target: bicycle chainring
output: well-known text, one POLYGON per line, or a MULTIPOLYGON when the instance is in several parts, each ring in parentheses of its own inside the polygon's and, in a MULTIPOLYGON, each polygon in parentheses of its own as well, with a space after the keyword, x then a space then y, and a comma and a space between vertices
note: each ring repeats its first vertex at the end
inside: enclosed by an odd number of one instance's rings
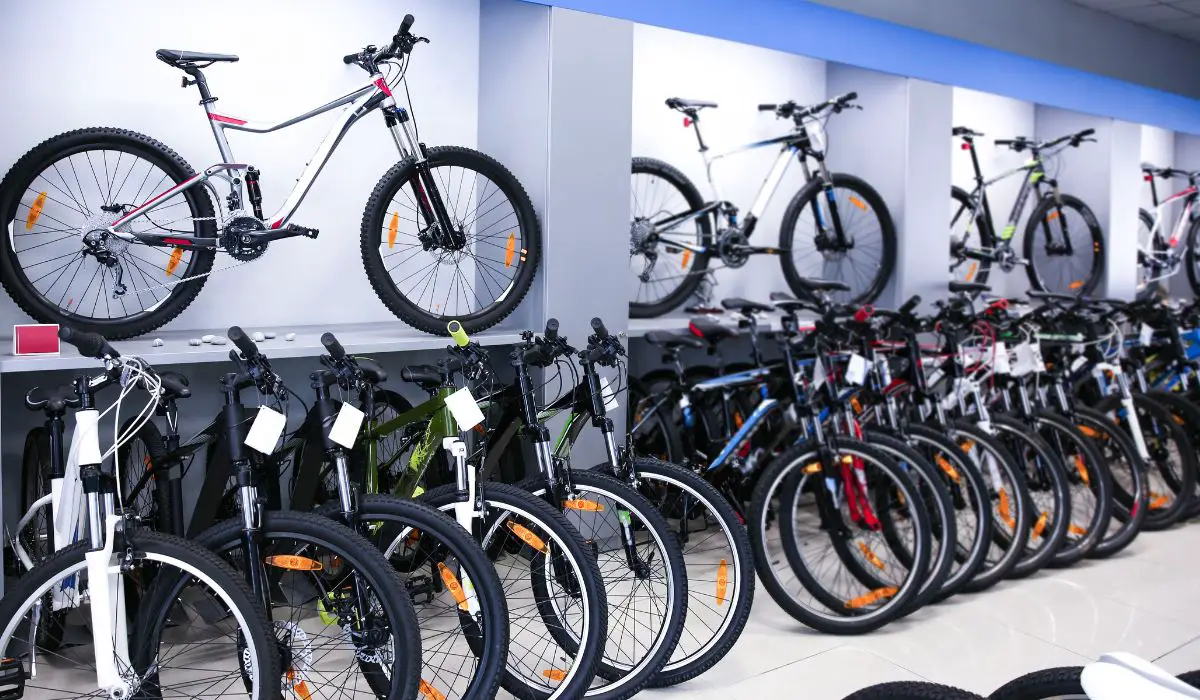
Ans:
POLYGON ((256 239, 251 233, 265 230, 264 224, 256 218, 250 217, 239 217, 232 220, 223 230, 219 238, 219 246, 234 259, 245 262, 254 261, 266 252, 268 244, 256 239))
POLYGON ((737 229, 724 229, 718 232, 718 241, 717 245, 718 253, 725 265, 730 268, 738 268, 744 265, 749 259, 749 254, 746 248, 746 239, 743 233, 737 229))

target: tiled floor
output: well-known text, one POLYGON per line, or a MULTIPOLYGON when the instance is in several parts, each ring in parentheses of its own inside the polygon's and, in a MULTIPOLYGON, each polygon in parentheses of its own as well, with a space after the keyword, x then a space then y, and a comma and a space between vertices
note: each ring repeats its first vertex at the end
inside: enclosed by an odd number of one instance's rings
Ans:
POLYGON ((1107 651, 1127 651, 1156 662, 1173 674, 1200 668, 1200 523, 1166 532, 1142 534, 1127 551, 1107 561, 1086 561, 1067 570, 1042 572, 1026 580, 1006 582, 984 593, 954 598, 864 637, 830 637, 808 631, 782 612, 765 592, 758 591, 751 620, 732 653, 709 673, 677 688, 640 694, 648 700, 725 700, 787 698, 838 700, 860 687, 891 680, 929 680, 953 685, 985 695, 1017 675, 1052 666, 1082 665, 1107 651))

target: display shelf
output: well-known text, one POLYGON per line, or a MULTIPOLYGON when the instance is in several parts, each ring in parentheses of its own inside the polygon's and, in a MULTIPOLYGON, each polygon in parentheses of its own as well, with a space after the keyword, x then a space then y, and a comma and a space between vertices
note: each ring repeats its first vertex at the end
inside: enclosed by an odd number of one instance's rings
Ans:
MULTIPOLYGON (((317 356, 325 352, 319 337, 326 332, 332 332, 347 351, 357 354, 383 353, 442 349, 451 342, 449 338, 427 334, 398 323, 392 324, 375 323, 275 328, 245 327, 246 332, 252 334, 257 331, 277 333, 277 337, 258 344, 264 353, 272 358, 291 358, 317 356), (287 333, 296 333, 295 340, 284 340, 287 333)), ((188 345, 189 339, 209 334, 224 336, 227 329, 208 331, 167 331, 131 340, 115 341, 111 344, 121 353, 142 357, 155 366, 225 361, 233 345, 228 342, 224 345, 205 344, 198 347, 188 345), (154 338, 161 338, 165 343, 160 348, 152 346, 154 338)), ((59 356, 19 357, 11 355, 12 338, 0 337, 0 347, 9 349, 0 358, 0 374, 95 367, 95 359, 80 356, 71 346, 64 344, 59 356)), ((504 345, 520 342, 519 331, 493 330, 472 335, 472 339, 484 345, 504 345)))
MULTIPOLYGON (((632 338, 640 338, 652 331, 668 331, 683 332, 688 330, 689 322, 695 315, 683 316, 670 315, 661 317, 648 319, 629 319, 628 336, 632 338)), ((781 314, 774 311, 760 318, 759 324, 760 332, 781 331, 781 314)), ((737 317, 729 313, 707 316, 733 326, 737 326, 737 317)), ((813 319, 801 316, 800 320, 802 324, 811 324, 813 319)))

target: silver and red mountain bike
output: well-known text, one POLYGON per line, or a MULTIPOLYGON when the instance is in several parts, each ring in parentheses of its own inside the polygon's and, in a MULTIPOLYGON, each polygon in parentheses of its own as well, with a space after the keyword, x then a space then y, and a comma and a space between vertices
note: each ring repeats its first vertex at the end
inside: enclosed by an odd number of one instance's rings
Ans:
POLYGON ((512 313, 530 288, 540 257, 540 226, 526 191, 505 167, 485 154, 461 147, 425 147, 409 109, 398 105, 392 91, 404 80, 413 47, 428 40, 410 33, 413 17, 407 14, 391 42, 381 49, 371 46, 342 60, 369 73, 367 84, 310 111, 279 123, 258 123, 219 113, 202 69, 221 62, 237 62, 238 56, 160 49, 156 58, 184 72, 183 87, 197 86, 222 160, 198 172, 162 143, 126 129, 83 128, 50 138, 23 156, 0 183, 0 218, 6 230, 0 245, 0 275, 3 285, 20 307, 39 321, 57 323, 117 339, 143 334, 171 321, 193 301, 212 272, 217 252, 227 254, 238 265, 260 258, 272 241, 295 237, 316 238, 318 231, 290 221, 347 130, 371 112, 380 112, 400 154, 400 161, 384 174, 369 197, 361 223, 361 251, 368 278, 381 301, 402 320, 427 333, 445 334, 447 319, 458 319, 469 332, 491 327, 512 313), (263 214, 259 170, 234 159, 225 130, 261 133, 276 131, 339 108, 343 109, 278 212, 263 214))

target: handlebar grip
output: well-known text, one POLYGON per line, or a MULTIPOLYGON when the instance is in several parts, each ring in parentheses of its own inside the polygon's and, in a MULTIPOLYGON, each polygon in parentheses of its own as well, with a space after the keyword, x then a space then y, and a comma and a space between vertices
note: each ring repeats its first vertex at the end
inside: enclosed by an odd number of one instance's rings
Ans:
POLYGON ((835 100, 837 102, 847 102, 855 100, 858 96, 857 92, 852 91, 843 95, 835 100))
POLYGON ((98 359, 102 359, 106 357, 115 358, 120 357, 119 353, 109 345, 102 335, 94 333, 80 331, 67 327, 61 327, 58 335, 61 340, 76 347, 81 355, 98 359))
POLYGON ((900 307, 899 312, 904 315, 911 314, 922 301, 921 297, 918 295, 914 295, 900 307))
POLYGON ((458 347, 466 347, 470 342, 469 337, 459 321, 453 320, 447 324, 447 329, 451 337, 458 347))
POLYGON ((322 344, 329 353, 332 358, 336 360, 341 360, 346 357, 346 353, 343 347, 332 333, 326 332, 320 338, 322 344))
POLYGON ((349 65, 354 63, 359 59, 359 54, 348 54, 343 57, 344 64, 349 65))
POLYGON ((406 14, 402 21, 398 31, 399 35, 407 34, 409 30, 414 23, 415 19, 412 14, 406 14))
POLYGON ((257 346, 245 333, 239 326, 233 326, 228 329, 227 335, 229 339, 242 353, 247 359, 257 357, 259 353, 257 346))
POLYGON ((591 325, 596 336, 602 340, 607 338, 609 334, 602 320, 598 317, 594 317, 591 321, 591 325))
POLYGON ((559 323, 557 319, 551 318, 547 320, 544 333, 545 340, 552 342, 558 340, 559 323))
POLYGON ((775 104, 759 104, 757 108, 759 112, 760 111, 776 111, 778 106, 775 104))
POLYGON ((1086 137, 1095 134, 1096 130, 1093 128, 1089 128, 1078 133, 1076 136, 1080 138, 1086 137))
POLYGON ((1010 139, 998 139, 994 141, 994 145, 1001 146, 1009 146, 1015 143, 1017 141, 1010 139))

